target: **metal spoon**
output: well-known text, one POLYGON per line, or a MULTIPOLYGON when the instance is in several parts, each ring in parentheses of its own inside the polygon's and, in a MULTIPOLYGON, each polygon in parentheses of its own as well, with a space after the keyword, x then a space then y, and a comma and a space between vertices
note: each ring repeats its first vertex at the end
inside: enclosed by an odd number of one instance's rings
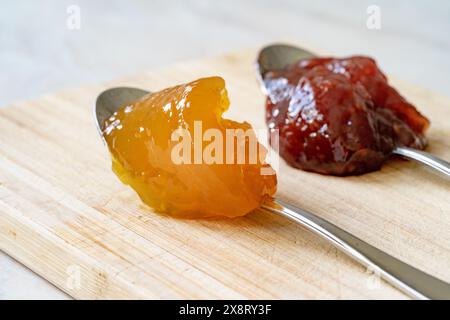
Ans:
MULTIPOLYGON (((393 285, 412 297, 420 299, 450 299, 450 285, 411 266, 387 254, 325 220, 301 209, 288 204, 281 200, 275 199, 262 205, 262 209, 288 218, 294 221, 323 238, 368 268, 373 272, 381 276, 393 285)), ((148 92, 141 89, 122 87, 109 89, 103 92, 98 96, 94 110, 97 127, 102 138, 105 120, 121 107, 138 100, 148 92)))
MULTIPOLYGON (((300 48, 288 45, 279 44, 275 44, 263 48, 259 53, 256 64, 257 70, 257 78, 261 86, 262 91, 267 95, 268 93, 266 87, 265 88, 264 75, 269 71, 282 70, 302 59, 318 57, 312 53, 300 48)), ((429 153, 411 148, 405 147, 396 147, 392 153, 403 157, 417 161, 430 167, 450 177, 450 163, 435 156, 429 153)))

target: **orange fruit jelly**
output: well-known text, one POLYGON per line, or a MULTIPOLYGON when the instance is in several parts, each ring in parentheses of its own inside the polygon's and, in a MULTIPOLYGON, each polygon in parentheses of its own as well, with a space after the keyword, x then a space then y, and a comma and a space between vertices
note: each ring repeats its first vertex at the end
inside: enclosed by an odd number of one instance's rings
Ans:
POLYGON ((130 185, 145 203, 158 211, 185 218, 197 218, 219 216, 234 217, 244 215, 257 208, 275 193, 277 182, 275 172, 264 160, 267 150, 257 142, 256 136, 250 124, 237 122, 222 118, 222 114, 229 108, 229 102, 224 80, 220 76, 201 79, 144 96, 139 101, 123 107, 109 118, 105 123, 104 136, 112 156, 113 170, 123 183, 130 185), (253 154, 256 146, 257 154, 253 154))

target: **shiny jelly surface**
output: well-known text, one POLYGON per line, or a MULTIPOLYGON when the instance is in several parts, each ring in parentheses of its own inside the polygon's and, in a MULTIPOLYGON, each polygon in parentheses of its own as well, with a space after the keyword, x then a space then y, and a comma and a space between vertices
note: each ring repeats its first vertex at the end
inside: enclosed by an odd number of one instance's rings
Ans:
MULTIPOLYGON (((249 161, 242 162, 235 161, 218 160, 214 161, 201 158, 202 152, 209 146, 209 141, 199 143, 197 130, 200 125, 204 134, 210 129, 226 138, 226 129, 237 129, 248 130, 254 135, 250 125, 222 118, 222 114, 229 108, 229 102, 223 78, 217 77, 202 79, 146 95, 138 101, 122 108, 106 121, 104 135, 112 156, 113 170, 123 183, 130 185, 145 203, 159 211, 179 217, 195 218, 219 216, 234 217, 244 215, 257 208, 276 192, 276 177, 268 164, 258 158, 254 164, 249 161), (178 139, 174 139, 174 132, 184 129, 192 140, 182 140, 189 137, 179 135, 178 139), (188 141, 184 149, 179 148, 174 152, 176 146, 180 147, 181 141, 188 141), (200 150, 200 159, 195 158, 200 150), (270 169, 265 171, 261 175, 262 169, 270 169)), ((226 157, 227 145, 223 141, 223 157, 226 157)), ((266 153, 264 147, 258 144, 259 152, 266 153)), ((244 148, 247 158, 250 149, 244 144, 244 148)), ((218 147, 211 155, 220 154, 218 147)), ((235 138, 236 148, 239 141, 235 138)))
POLYGON ((324 174, 341 175, 361 174, 379 169, 382 164, 389 156, 396 146, 406 146, 422 149, 427 145, 424 133, 430 122, 423 116, 392 87, 388 84, 386 76, 381 72, 372 58, 357 56, 343 59, 325 58, 303 59, 285 70, 267 73, 264 78, 268 93, 266 104, 266 120, 269 130, 279 130, 279 153, 291 166, 324 174))

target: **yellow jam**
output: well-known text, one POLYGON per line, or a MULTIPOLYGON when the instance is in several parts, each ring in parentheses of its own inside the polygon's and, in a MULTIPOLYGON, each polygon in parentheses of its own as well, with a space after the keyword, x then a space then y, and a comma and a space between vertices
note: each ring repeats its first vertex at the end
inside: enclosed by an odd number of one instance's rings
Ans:
POLYGON ((229 102, 224 80, 219 77, 209 77, 146 95, 134 103, 123 107, 105 122, 104 136, 112 156, 113 170, 123 183, 131 186, 145 203, 157 211, 185 218, 197 218, 219 216, 233 217, 245 215, 258 207, 276 192, 276 174, 262 174, 262 170, 272 169, 264 160, 266 149, 256 141, 255 133, 248 123, 240 123, 222 118, 222 114, 229 108, 229 102), (236 129, 251 133, 244 140, 235 135, 230 139, 229 133, 236 129), (250 161, 252 149, 250 139, 255 139, 259 155, 250 161), (244 164, 238 151, 244 151, 244 164))

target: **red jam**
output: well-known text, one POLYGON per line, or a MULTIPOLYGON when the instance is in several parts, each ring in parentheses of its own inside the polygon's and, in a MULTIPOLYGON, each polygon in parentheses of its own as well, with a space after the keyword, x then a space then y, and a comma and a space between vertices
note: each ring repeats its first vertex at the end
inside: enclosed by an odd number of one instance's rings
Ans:
POLYGON ((269 130, 279 130, 279 153, 291 166, 324 174, 339 175, 355 175, 377 170, 390 155, 396 146, 405 146, 422 149, 427 145, 424 133, 430 122, 422 115, 393 88, 388 84, 386 76, 381 72, 372 58, 357 56, 343 59, 321 58, 302 60, 285 70, 266 73, 264 79, 268 93, 266 108, 266 119, 269 130))

